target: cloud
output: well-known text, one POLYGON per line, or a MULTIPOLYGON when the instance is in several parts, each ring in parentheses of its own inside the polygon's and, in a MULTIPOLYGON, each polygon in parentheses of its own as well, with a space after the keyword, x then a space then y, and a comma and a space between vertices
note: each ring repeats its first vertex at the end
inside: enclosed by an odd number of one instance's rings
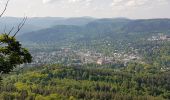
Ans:
MULTIPOLYGON (((69 2, 91 2, 92 0, 68 0, 69 2)), ((93 1, 94 1, 94 0, 93 1)))
POLYGON ((151 0, 113 0, 112 5, 115 6, 136 6, 143 5, 149 2, 151 0))
POLYGON ((41 1, 45 4, 53 2, 61 1, 65 2, 74 3, 79 2, 84 0, 43 0, 41 1))
POLYGON ((6 4, 7 0, 0 0, 0 4, 2 4, 2 5, 6 4))
POLYGON ((54 0, 43 0, 42 2, 45 4, 52 2, 54 0))
POLYGON ((130 9, 128 10, 139 8, 143 9, 150 8, 154 8, 160 5, 164 5, 170 3, 170 0, 43 0, 41 1, 45 4, 50 4, 54 7, 55 5, 55 7, 59 5, 61 6, 61 8, 67 9, 71 10, 69 9, 77 9, 75 10, 79 9, 80 10, 89 9, 89 8, 95 11, 99 9, 101 10, 102 9, 111 9, 115 11, 116 10, 125 10, 130 9))
POLYGON ((94 1, 92 0, 43 0, 41 1, 45 4, 53 2, 61 1, 67 3, 75 3, 86 2, 84 3, 90 4, 91 1, 94 1))
POLYGON ((169 0, 113 0, 112 2, 112 6, 117 6, 130 7, 136 7, 143 6, 154 5, 157 4, 155 5, 162 4, 166 4, 170 2, 169 0))
POLYGON ((81 0, 69 0, 69 2, 73 3, 83 1, 81 0))
POLYGON ((63 0, 42 0, 43 3, 46 4, 55 2, 60 1, 65 1, 63 0))

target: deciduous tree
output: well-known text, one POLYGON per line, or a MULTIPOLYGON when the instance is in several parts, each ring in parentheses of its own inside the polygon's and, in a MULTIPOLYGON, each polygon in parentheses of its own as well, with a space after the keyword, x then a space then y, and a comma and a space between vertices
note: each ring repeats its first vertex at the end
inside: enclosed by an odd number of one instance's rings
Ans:
MULTIPOLYGON (((14 31, 15 27, 12 27, 10 31, 9 32, 1 33, 0 36, 0 75, 4 73, 8 73, 12 71, 17 65, 25 63, 30 63, 32 59, 32 57, 28 50, 27 49, 22 47, 21 43, 18 41, 17 41, 15 37, 20 30, 21 30, 25 23, 27 19, 27 17, 24 17, 20 24, 17 26, 16 31, 14 31)), ((7 8, 9 1, 9 0, 6 3, 5 7, 1 14, 0 15, 1 18, 2 16, 5 12, 7 8)))

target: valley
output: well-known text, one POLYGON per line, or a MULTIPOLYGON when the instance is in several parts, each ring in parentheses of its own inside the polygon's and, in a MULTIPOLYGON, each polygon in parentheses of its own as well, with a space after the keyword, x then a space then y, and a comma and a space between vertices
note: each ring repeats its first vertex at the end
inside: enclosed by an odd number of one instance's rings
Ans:
MULTIPOLYGON (((33 58, 32 63, 22 64, 17 67, 8 75, 4 75, 0 89, 0 98, 7 100, 26 100, 24 99, 33 100, 166 100, 170 99, 170 76, 169 78, 170 70, 170 43, 169 39, 170 33, 170 19, 140 19, 136 20, 123 18, 106 18, 102 19, 88 18, 70 18, 66 20, 65 18, 42 18, 33 18, 35 23, 30 22, 31 25, 42 26, 41 29, 26 31, 16 37, 30 52, 33 58), (37 25, 35 24, 41 22, 41 24, 37 25), (48 22, 48 25, 45 23, 48 22)), ((25 28, 28 28, 26 24, 25 28)))

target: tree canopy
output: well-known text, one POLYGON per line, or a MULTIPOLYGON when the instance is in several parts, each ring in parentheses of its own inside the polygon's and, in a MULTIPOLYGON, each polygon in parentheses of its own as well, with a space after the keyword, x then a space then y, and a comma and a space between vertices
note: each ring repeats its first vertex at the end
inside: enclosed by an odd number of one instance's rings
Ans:
MULTIPOLYGON (((20 30, 21 30, 25 23, 27 19, 27 17, 24 17, 22 21, 17 27, 17 29, 13 36, 11 36, 9 35, 13 32, 14 28, 14 26, 7 34, 6 32, 2 34, 0 34, 0 75, 4 73, 8 73, 14 69, 17 65, 25 63, 30 63, 32 59, 32 57, 28 50, 22 47, 22 46, 19 41, 16 40, 15 37, 20 30)), ((3 10, 1 14, 0 13, 0 18, 2 17, 6 10, 9 2, 11 0, 7 0, 7 1, 3 10)))
POLYGON ((0 44, 1 42, 0 47, 0 72, 3 73, 8 73, 16 67, 17 65, 25 63, 30 63, 32 59, 32 57, 28 50, 22 47, 22 46, 19 41, 16 40, 14 36, 10 36, 7 34, 1 34, 0 37, 0 44))

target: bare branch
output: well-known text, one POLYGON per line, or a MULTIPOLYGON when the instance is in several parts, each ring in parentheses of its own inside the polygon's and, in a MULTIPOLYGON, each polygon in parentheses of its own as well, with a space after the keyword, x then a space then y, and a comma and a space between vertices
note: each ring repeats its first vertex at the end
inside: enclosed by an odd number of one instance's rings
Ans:
POLYGON ((4 28, 4 33, 6 33, 6 24, 4 28))
POLYGON ((12 27, 10 31, 9 30, 8 35, 10 35, 12 31, 13 31, 15 27, 12 27))
MULTIPOLYGON (((22 28, 24 26, 27 19, 27 17, 24 17, 22 21, 18 24, 17 29, 17 30, 12 37, 14 38, 17 34, 22 28)), ((12 27, 8 34, 7 35, 9 36, 15 28, 16 27, 12 27)), ((2 43, 4 42, 0 42, 0 45, 4 44, 2 43)), ((5 29, 6 31, 6 28, 5 29)))
MULTIPOLYGON (((21 30, 25 23, 27 19, 27 17, 24 17, 22 21, 18 24, 16 32, 13 33, 15 34, 11 37, 15 37, 20 30, 21 30)), ((0 18, 3 16, 6 10, 10 0, 7 0, 7 1, 3 10, 1 14, 0 13, 0 18)), ((4 34, 6 34, 8 35, 8 36, 12 33, 15 28, 16 27, 12 27, 10 31, 9 30, 8 34, 6 32, 6 25, 4 29, 4 34)), ((0 45, 4 44, 2 43, 4 42, 0 42, 0 45)))
POLYGON ((13 37, 15 37, 20 30, 21 30, 25 23, 27 19, 27 17, 24 17, 23 19, 19 24, 17 28, 17 30, 14 34, 13 37))
POLYGON ((1 18, 2 16, 5 12, 6 10, 10 0, 7 0, 6 5, 5 3, 5 8, 4 9, 0 15, 1 18))

